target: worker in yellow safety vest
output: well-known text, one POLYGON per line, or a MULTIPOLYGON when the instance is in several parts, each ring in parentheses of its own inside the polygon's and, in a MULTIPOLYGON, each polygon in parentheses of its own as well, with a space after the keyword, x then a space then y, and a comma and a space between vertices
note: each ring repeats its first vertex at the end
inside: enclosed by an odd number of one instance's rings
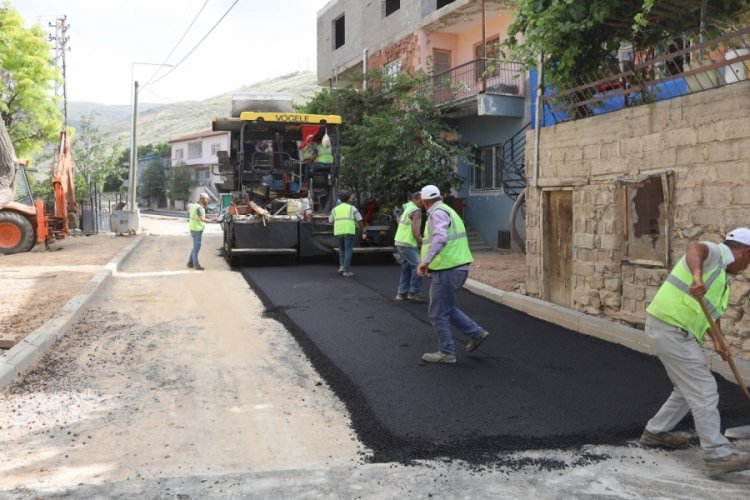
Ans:
POLYGON ((421 201, 428 214, 421 252, 421 261, 418 266, 417 274, 424 277, 429 273, 432 277, 429 293, 430 299, 428 314, 438 337, 438 352, 426 353, 421 358, 428 363, 456 363, 456 357, 451 325, 455 327, 470 339, 466 347, 469 352, 474 351, 490 334, 459 309, 455 302, 456 295, 468 277, 469 264, 473 262, 463 221, 453 209, 443 202, 439 189, 433 185, 428 185, 421 189, 421 201))
POLYGON ((339 193, 340 203, 330 212, 329 221, 334 225, 333 229, 334 235, 339 241, 339 260, 340 266, 338 270, 339 274, 345 277, 351 277, 355 275, 351 270, 351 261, 354 241, 357 225, 359 225, 361 232, 361 239, 366 240, 367 236, 365 227, 362 216, 357 208, 349 204, 350 196, 348 192, 343 191, 339 193))
POLYGON ((197 202, 189 205, 188 214, 188 224, 193 243, 187 266, 189 268, 197 270, 205 270, 200 264, 198 257, 201 246, 203 232, 207 222, 211 222, 214 220, 206 218, 206 212, 205 210, 208 205, 209 197, 208 193, 201 193, 197 202))
MULTIPOLYGON (((702 346, 709 323, 698 300, 704 300, 708 310, 717 324, 728 306, 729 292, 727 273, 736 274, 743 272, 750 263, 750 229, 738 228, 727 234, 724 242, 719 244, 706 241, 689 243, 686 253, 676 264, 646 309, 645 333, 655 353, 663 364, 674 387, 672 393, 653 418, 648 421, 639 442, 644 446, 674 449, 686 448, 690 445, 687 437, 672 432, 673 428, 691 411, 704 454, 706 473, 713 478, 727 473, 750 469, 750 453, 737 451, 722 434, 718 403, 719 398, 716 381, 706 363, 702 346)), ((719 344, 714 341, 714 348, 725 361, 732 355, 719 344)))
POLYGON ((317 154, 316 163, 320 165, 324 165, 328 166, 334 164, 333 150, 330 138, 326 133, 323 137, 320 144, 317 147, 317 154))
POLYGON ((301 158, 303 171, 302 174, 302 180, 305 184, 309 181, 311 172, 318 157, 318 150, 314 140, 314 134, 309 134, 300 145, 299 150, 301 158))
POLYGON ((400 277, 395 300, 407 300, 415 302, 426 302, 426 298, 419 294, 423 278, 416 273, 420 258, 418 246, 422 244, 421 225, 422 216, 421 199, 421 193, 417 191, 409 194, 409 201, 403 205, 394 240, 400 261, 400 277))

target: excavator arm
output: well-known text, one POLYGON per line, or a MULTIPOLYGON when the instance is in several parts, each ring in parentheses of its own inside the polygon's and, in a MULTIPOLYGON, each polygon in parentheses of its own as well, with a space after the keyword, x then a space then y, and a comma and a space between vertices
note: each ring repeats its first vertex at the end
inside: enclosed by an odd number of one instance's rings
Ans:
POLYGON ((60 140, 58 146, 57 159, 51 182, 53 186, 55 207, 53 216, 50 217, 50 229, 56 238, 62 239, 69 235, 71 229, 77 227, 78 207, 75 198, 74 174, 73 170, 74 164, 69 137, 66 129, 60 133, 60 140))

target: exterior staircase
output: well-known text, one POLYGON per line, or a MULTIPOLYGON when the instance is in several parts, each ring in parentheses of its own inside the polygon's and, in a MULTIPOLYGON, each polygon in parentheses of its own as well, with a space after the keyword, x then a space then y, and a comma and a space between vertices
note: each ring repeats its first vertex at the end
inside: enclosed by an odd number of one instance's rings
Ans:
POLYGON ((466 231, 470 249, 472 253, 487 252, 493 251, 492 247, 491 247, 472 229, 467 227, 466 231))
POLYGON ((504 143, 498 151, 499 161, 502 166, 502 178, 504 192, 515 201, 521 192, 525 189, 526 185, 525 166, 525 135, 531 124, 528 123, 512 137, 504 143))

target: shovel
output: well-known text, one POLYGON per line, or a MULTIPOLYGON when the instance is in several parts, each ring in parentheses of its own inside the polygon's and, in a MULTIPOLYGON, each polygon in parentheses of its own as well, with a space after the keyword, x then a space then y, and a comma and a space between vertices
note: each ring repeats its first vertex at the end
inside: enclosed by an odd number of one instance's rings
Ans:
MULTIPOLYGON (((697 299, 709 324, 709 328, 708 333, 712 338, 723 350, 728 351, 728 346, 724 337, 718 328, 705 303, 702 297, 698 297, 697 299)), ((746 439, 750 438, 750 425, 726 429, 725 434, 726 437, 736 439, 746 439)), ((727 361, 734 376, 737 381, 741 391, 750 402, 750 394, 744 381, 733 360, 730 356, 727 361)))

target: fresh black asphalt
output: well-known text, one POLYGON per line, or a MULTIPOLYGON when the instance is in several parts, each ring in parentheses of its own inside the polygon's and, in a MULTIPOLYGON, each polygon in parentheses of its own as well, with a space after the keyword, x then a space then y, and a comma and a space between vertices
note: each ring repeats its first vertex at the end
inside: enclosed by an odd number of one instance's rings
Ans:
MULTIPOLYGON (((373 451, 374 461, 404 461, 435 457, 460 458, 474 463, 494 461, 506 451, 555 448, 575 449, 587 444, 623 444, 638 437, 647 421, 668 396, 671 386, 657 358, 550 324, 465 291, 459 293, 458 306, 492 334, 473 354, 465 351, 466 338, 456 331, 458 362, 454 365, 432 365, 421 362, 422 353, 436 351, 436 339, 427 315, 427 305, 394 300, 398 278, 397 265, 367 263, 355 255, 354 278, 339 277, 334 261, 288 264, 265 260, 239 269, 267 306, 267 314, 286 324, 320 374, 347 406, 358 438, 373 451)), ((748 425, 750 409, 735 386, 718 377, 723 426, 748 425)), ((681 427, 693 428, 689 416, 681 427)), ((430 282, 426 279, 422 290, 426 294, 430 282)))

